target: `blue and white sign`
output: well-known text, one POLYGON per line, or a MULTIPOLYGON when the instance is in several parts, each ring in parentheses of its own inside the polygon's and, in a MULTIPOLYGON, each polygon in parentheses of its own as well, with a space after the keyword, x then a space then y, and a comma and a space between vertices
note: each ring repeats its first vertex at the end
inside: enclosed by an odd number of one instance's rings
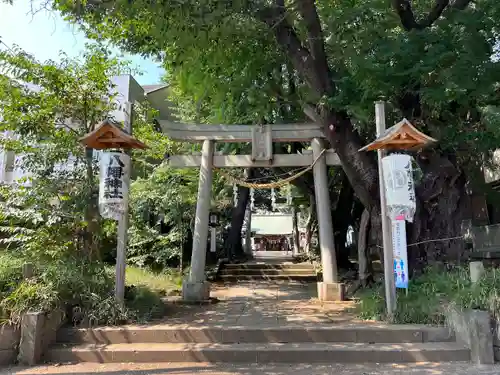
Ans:
POLYGON ((396 217, 396 220, 392 220, 392 231, 393 253, 394 265, 393 265, 395 284, 396 288, 408 289, 408 258, 407 253, 406 230, 406 224, 404 215, 400 216, 396 217))

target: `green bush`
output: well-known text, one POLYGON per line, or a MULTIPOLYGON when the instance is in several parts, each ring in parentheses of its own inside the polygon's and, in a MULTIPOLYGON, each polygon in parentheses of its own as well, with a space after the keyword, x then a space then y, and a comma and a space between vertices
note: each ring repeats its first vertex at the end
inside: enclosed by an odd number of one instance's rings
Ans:
POLYGON ((143 322, 163 317, 165 312, 165 306, 161 299, 160 295, 157 293, 144 286, 132 287, 126 297, 127 301, 127 306, 130 312, 129 314, 132 319, 136 321, 143 322))
POLYGON ((143 268, 132 266, 127 266, 126 271, 126 279, 127 285, 144 286, 162 295, 166 295, 173 290, 180 290, 182 287, 182 276, 178 270, 170 269, 165 269, 160 272, 155 272, 148 268, 143 268))
POLYGON ((7 320, 13 323, 19 323, 22 314, 28 311, 48 311, 60 310, 71 313, 75 307, 78 311, 78 316, 67 317, 71 319, 77 319, 73 323, 78 323, 96 325, 110 325, 133 321, 146 321, 154 317, 159 317, 163 312, 163 305, 158 293, 151 291, 145 286, 134 288, 132 293, 127 293, 125 306, 120 306, 116 301, 114 295, 114 275, 110 273, 104 264, 97 262, 90 263, 77 258, 73 258, 45 263, 35 263, 35 269, 34 276, 26 281, 22 279, 22 265, 24 261, 21 257, 17 257, 12 253, 6 252, 0 256, 0 292, 1 300, 0 305, 3 321, 7 320))
MULTIPOLYGON (((450 271, 446 271, 430 268, 420 277, 410 282, 408 293, 403 290, 398 290, 397 297, 397 309, 394 316, 394 323, 433 324, 443 324, 445 320, 446 306, 452 304, 460 308, 468 309, 469 308, 487 310, 496 316, 500 315, 500 299, 498 293, 500 289, 500 271, 493 269, 487 269, 485 274, 478 284, 474 285, 470 281, 468 268, 456 268, 450 271)), ((357 309, 360 318, 370 320, 386 320, 384 290, 383 285, 377 285, 371 289, 362 291, 358 294, 359 302, 357 309)))

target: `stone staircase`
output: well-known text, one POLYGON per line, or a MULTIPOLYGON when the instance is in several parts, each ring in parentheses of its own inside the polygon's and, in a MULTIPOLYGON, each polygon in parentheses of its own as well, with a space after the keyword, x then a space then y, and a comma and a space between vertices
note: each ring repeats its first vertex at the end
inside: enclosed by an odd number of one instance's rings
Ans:
POLYGON ((397 326, 368 324, 267 326, 260 327, 183 325, 161 324, 146 326, 107 327, 90 329, 64 328, 58 332, 56 344, 49 349, 45 359, 49 361, 60 363, 71 362, 128 363, 167 362, 286 363, 396 363, 466 361, 470 360, 470 351, 457 343, 448 329, 422 326, 397 326))
POLYGON ((232 264, 228 264, 223 267, 220 274, 220 280, 225 282, 244 281, 256 281, 263 280, 267 281, 284 280, 306 282, 312 282, 317 281, 317 276, 316 271, 313 265, 309 263, 277 262, 273 263, 254 262, 256 263, 232 264))

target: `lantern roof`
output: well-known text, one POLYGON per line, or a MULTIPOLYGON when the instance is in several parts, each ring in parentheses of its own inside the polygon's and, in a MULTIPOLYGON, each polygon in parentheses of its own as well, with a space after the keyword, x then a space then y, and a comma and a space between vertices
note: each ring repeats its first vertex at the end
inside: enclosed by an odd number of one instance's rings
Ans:
POLYGON ((133 137, 114 123, 109 120, 104 120, 97 128, 80 139, 81 143, 90 148, 101 150, 104 149, 120 148, 125 149, 144 149, 148 147, 145 144, 133 137))
POLYGON ((372 151, 382 149, 411 150, 415 150, 426 146, 437 141, 437 140, 421 132, 417 129, 405 118, 403 120, 388 129, 374 141, 360 149, 359 151, 372 151))

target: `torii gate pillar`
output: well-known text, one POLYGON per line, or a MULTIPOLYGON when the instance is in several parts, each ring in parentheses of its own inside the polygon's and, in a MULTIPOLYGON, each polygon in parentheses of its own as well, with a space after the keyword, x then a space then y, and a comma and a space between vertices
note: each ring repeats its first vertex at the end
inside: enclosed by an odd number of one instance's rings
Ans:
POLYGON ((322 139, 318 138, 314 138, 311 143, 314 159, 319 158, 313 168, 314 183, 319 235, 319 243, 323 273, 323 281, 318 283, 318 299, 324 301, 340 301, 344 300, 344 285, 338 282, 338 274, 334 241, 334 234, 332 222, 327 170, 325 155, 322 155, 323 147, 322 139))
POLYGON ((209 299, 210 295, 210 284, 206 281, 205 272, 207 243, 209 228, 209 221, 213 173, 212 169, 213 165, 213 158, 215 146, 213 140, 204 140, 202 150, 196 211, 193 239, 191 267, 188 279, 183 282, 182 294, 185 301, 204 301, 209 299))

